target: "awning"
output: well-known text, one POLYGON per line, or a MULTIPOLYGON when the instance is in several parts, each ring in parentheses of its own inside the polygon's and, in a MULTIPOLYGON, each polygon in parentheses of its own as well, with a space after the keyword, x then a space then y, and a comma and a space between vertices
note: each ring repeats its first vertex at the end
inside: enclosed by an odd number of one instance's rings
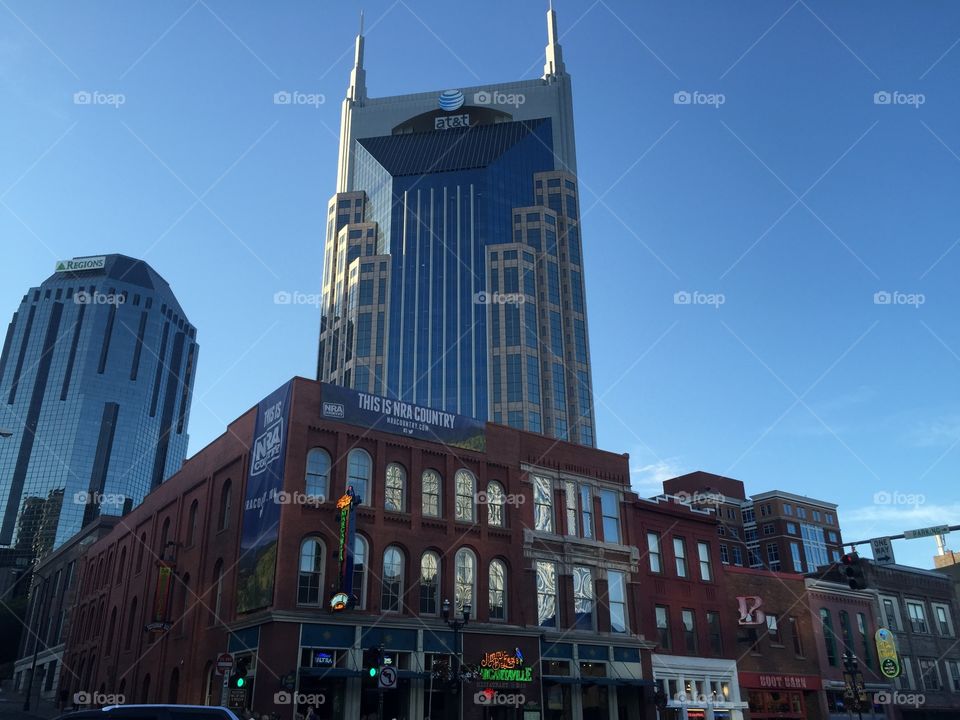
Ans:
POLYGON ((430 679, 431 673, 412 670, 400 669, 396 673, 399 679, 430 679))
POLYGON ((343 668, 318 668, 301 668, 300 673, 302 677, 308 677, 325 679, 346 678, 361 677, 363 673, 358 670, 354 670, 343 668))
POLYGON ((550 682, 558 684, 565 684, 596 685, 630 687, 651 687, 655 684, 650 680, 637 678, 586 677, 552 676, 542 676, 542 682, 550 682))

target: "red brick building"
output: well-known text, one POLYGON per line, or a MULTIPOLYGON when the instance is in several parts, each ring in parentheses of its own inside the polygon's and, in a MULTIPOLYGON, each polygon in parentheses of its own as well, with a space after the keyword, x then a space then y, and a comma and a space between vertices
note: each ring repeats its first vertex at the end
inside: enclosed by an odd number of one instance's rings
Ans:
POLYGON ((514 707, 483 707, 476 691, 493 688, 496 702, 523 702, 523 711, 558 720, 652 717, 651 644, 639 636, 644 615, 635 604, 638 552, 630 547, 629 458, 493 424, 474 428, 463 418, 297 378, 238 419, 87 551, 83 564, 75 616, 63 661, 76 674, 67 691, 124 695, 126 702, 221 703, 221 677, 214 672, 214 659, 226 650, 249 662, 251 684, 244 705, 285 718, 313 703, 322 718, 364 718, 376 714, 376 683, 364 673, 364 649, 380 646, 399 677, 398 688, 384 692, 384 718, 454 717, 461 702, 464 718, 514 717, 514 707), (343 555, 352 556, 354 609, 332 613, 328 602, 341 583, 339 514, 334 505, 350 486, 364 501, 352 513, 356 536, 343 555), (463 666, 479 673, 504 658, 519 674, 485 674, 486 680, 465 682, 461 696, 447 678, 456 639, 442 614, 447 598, 454 617, 470 616, 458 643, 463 666), (378 411, 377 431, 361 423, 378 411), (282 465, 274 488, 269 475, 282 465), (156 591, 169 579, 170 593, 156 591))

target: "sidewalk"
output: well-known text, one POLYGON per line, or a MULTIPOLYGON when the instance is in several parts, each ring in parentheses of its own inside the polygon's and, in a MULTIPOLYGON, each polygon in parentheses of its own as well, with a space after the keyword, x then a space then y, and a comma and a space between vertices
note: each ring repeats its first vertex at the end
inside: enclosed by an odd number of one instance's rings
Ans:
POLYGON ((30 712, 23 712, 24 695, 15 692, 4 691, 0 693, 0 720, 50 720, 62 714, 57 708, 49 703, 42 701, 38 704, 36 696, 31 704, 30 712))

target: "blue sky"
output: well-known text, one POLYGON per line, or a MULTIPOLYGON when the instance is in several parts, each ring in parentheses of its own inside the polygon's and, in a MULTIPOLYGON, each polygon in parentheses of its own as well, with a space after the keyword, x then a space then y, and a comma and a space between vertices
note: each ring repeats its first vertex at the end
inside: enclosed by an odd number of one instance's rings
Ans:
MULTIPOLYGON (((786 1, 648 3, 556 0, 563 47, 574 88, 588 302, 600 446, 631 455, 635 487, 648 494, 668 476, 700 468, 741 478, 751 493, 776 488, 836 501, 847 540, 960 520, 960 449, 958 275, 960 268, 960 104, 955 81, 960 69, 960 8, 947 0, 926 3, 786 1)), ((207 0, 64 2, 4 0, 0 4, 0 239, 0 316, 12 313, 26 288, 46 278, 57 258, 117 251, 144 258, 168 279, 197 330, 201 351, 191 421, 191 454, 217 436, 227 423, 293 374, 313 376, 319 311, 308 305, 275 305, 274 292, 319 291, 325 203, 334 190, 336 138, 360 4, 207 0), (314 105, 275 105, 272 95, 283 91, 316 94, 314 105)), ((544 2, 476 4, 367 0, 367 83, 372 96, 486 84, 540 76, 545 38, 544 2)), ((930 539, 894 543, 899 561, 929 567, 935 544, 930 539)))

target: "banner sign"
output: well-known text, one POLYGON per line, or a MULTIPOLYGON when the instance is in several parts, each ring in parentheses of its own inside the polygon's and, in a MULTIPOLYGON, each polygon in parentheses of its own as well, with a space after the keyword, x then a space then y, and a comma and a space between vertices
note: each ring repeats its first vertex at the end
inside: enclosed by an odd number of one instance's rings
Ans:
POLYGON ((162 632, 170 629, 169 612, 172 589, 172 581, 174 573, 174 563, 160 560, 158 564, 158 574, 155 592, 153 611, 151 621, 147 624, 146 629, 152 632, 162 632))
POLYGON ((324 383, 322 387, 322 417, 384 432, 392 433, 423 440, 439 442, 449 446, 482 452, 486 450, 485 437, 485 423, 474 419, 448 412, 324 383))
POLYGON ((899 676, 901 672, 901 668, 896 648, 895 638, 892 632, 886 628, 879 628, 875 634, 875 638, 881 673, 888 678, 895 678, 899 676))
POLYGON ((348 487, 346 493, 338 500, 336 505, 339 516, 338 529, 338 551, 339 573, 338 589, 331 600, 330 605, 332 610, 339 611, 352 608, 354 601, 353 593, 354 557, 356 530, 354 507, 361 500, 356 497, 352 487, 348 487))
POLYGON ((289 421, 289 406, 292 399, 292 380, 269 395, 258 407, 244 500, 240 546, 240 555, 237 566, 237 613, 244 613, 266 607, 272 603, 275 579, 278 530, 282 505, 276 498, 283 489, 285 455, 289 421))

